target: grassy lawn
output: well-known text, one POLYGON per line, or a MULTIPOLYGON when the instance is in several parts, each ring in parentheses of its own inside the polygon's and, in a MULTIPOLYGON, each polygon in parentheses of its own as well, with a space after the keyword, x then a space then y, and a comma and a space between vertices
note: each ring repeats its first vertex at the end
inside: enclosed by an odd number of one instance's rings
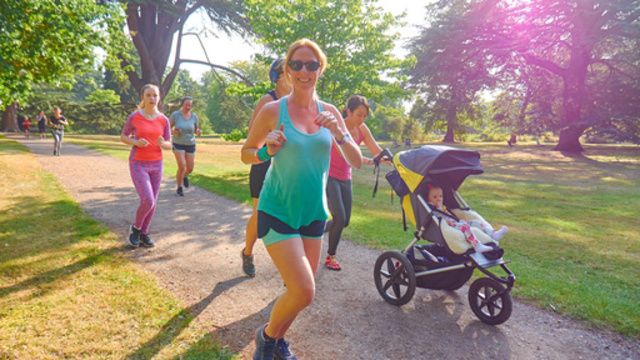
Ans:
POLYGON ((52 175, 43 172, 32 154, 20 144, 0 137, 0 359, 231 359, 236 358, 213 342, 205 330, 197 328, 189 310, 182 307, 172 295, 161 288, 153 277, 132 265, 124 256, 121 242, 101 224, 87 216, 52 175))
MULTIPOLYGON (((637 146, 587 145, 584 156, 568 157, 551 150, 552 145, 519 144, 513 150, 501 143, 467 143, 454 146, 480 151, 485 174, 471 177, 461 186, 460 193, 468 204, 496 226, 507 225, 510 231, 502 243, 517 279, 513 294, 518 298, 581 321, 588 325, 611 329, 633 338, 640 338, 640 239, 638 235, 640 224, 640 150, 637 146)), ((392 168, 385 165, 382 169, 378 194, 375 198, 371 196, 375 181, 371 166, 354 171, 354 206, 351 224, 343 235, 357 243, 382 249, 399 249, 407 245, 415 229, 409 224, 409 231, 405 233, 402 228, 402 218, 397 197, 391 200, 391 190, 382 176, 392 168)), ((218 139, 199 139, 196 157, 196 167, 192 182, 206 189, 249 204, 248 181, 248 166, 240 162, 240 145, 227 143, 218 139)), ((99 136, 69 136, 69 141, 93 148, 126 160, 129 149, 115 137, 99 136)), ((176 173, 172 152, 165 152, 165 174, 171 177, 176 173)))

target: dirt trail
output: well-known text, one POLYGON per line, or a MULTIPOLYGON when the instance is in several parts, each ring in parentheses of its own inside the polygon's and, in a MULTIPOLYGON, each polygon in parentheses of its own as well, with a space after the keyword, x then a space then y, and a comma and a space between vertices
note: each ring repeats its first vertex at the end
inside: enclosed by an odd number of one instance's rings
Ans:
MULTIPOLYGON (((640 359, 640 346, 607 334, 582 329, 580 324, 514 300, 513 316, 505 324, 493 327, 480 322, 469 309, 466 286, 456 292, 418 289, 412 301, 403 307, 395 307, 384 302, 377 292, 373 279, 373 265, 380 252, 342 240, 340 247, 341 273, 320 267, 317 276, 317 295, 312 305, 302 312, 288 334, 292 348, 299 359, 552 359, 640 359)), ((273 302, 285 289, 261 242, 255 248, 258 277, 251 279, 243 276, 239 254, 244 245, 244 230, 250 211, 249 207, 196 187, 189 189, 184 197, 175 196, 173 179, 164 178, 157 210, 150 232, 157 243, 156 248, 130 250, 129 255, 132 260, 157 277, 158 281, 197 315, 196 321, 231 350, 250 360, 254 348, 252 331, 266 321, 273 302)), ((30 148, 46 172, 52 173, 89 214, 122 236, 124 248, 126 231, 133 218, 138 199, 129 176, 128 163, 80 146, 64 143, 61 157, 52 157, 52 141, 12 137, 30 148)))

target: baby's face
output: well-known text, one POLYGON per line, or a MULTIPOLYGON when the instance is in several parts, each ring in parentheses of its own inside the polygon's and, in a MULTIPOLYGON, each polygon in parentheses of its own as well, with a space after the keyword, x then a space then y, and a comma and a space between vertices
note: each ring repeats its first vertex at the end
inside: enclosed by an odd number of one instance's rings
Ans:
POLYGON ((443 191, 442 189, 438 187, 433 187, 429 192, 428 198, 428 202, 438 207, 442 207, 443 203, 443 191))

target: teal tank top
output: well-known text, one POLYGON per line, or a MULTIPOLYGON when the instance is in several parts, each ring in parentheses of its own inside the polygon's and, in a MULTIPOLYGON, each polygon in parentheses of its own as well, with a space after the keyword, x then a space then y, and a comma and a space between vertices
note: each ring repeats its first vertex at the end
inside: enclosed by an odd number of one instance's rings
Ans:
MULTIPOLYGON (((326 195, 325 191, 328 173, 332 138, 329 129, 323 128, 313 134, 307 134, 300 131, 293 125, 288 113, 286 98, 280 100, 280 110, 277 128, 284 123, 284 133, 287 140, 276 155, 272 159, 271 165, 266 175, 263 187, 259 199, 258 209, 277 218, 295 229, 305 226, 316 220, 326 220, 328 215, 326 195)), ((318 100, 318 108, 319 112, 325 111, 318 100)))

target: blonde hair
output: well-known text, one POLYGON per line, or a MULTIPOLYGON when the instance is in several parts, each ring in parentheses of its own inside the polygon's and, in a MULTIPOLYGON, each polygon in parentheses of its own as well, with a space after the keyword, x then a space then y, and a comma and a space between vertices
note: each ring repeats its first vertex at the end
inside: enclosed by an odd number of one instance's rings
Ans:
MULTIPOLYGON (((160 90, 158 86, 154 84, 147 84, 143 86, 142 87, 140 91, 141 97, 142 99, 144 96, 145 91, 149 89, 155 89, 160 95, 160 90)), ((142 100, 138 106, 138 109, 143 109, 144 107, 144 100, 142 100)))
MULTIPOLYGON (((285 65, 285 73, 287 73, 287 79, 289 75, 286 70, 290 68, 288 64, 291 58, 296 51, 304 47, 311 49, 315 54, 321 64, 321 65, 318 71, 318 76, 322 75, 326 67, 327 63, 327 59, 325 54, 318 44, 307 38, 303 38, 294 42, 294 43, 290 45, 286 58, 285 65)), ((290 80, 289 83, 293 83, 290 80)))

